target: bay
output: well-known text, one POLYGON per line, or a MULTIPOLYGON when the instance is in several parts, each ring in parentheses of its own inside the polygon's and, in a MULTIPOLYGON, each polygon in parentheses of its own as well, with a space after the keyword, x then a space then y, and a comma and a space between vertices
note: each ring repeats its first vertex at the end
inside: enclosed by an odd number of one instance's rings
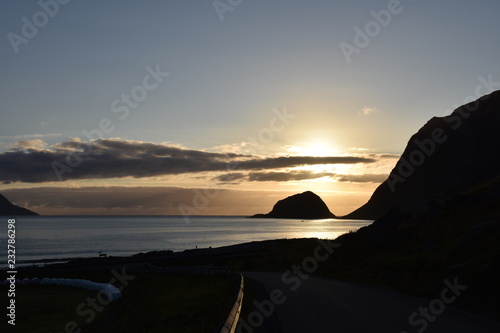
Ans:
MULTIPOLYGON (((250 219, 239 216, 192 216, 188 218, 181 216, 39 216, 33 217, 16 217, 16 260, 18 264, 26 264, 34 261, 48 259, 62 259, 98 256, 99 250, 110 256, 126 256, 142 252, 167 250, 182 251, 187 249, 217 247, 255 241, 278 239, 309 238, 334 239, 340 235, 370 224, 373 221, 361 220, 343 220, 335 219, 313 220, 275 219, 250 219)), ((0 231, 0 244, 6 244, 7 236, 7 228, 0 231)), ((5 262, 0 263, 3 268, 6 263, 6 255, 5 262)))

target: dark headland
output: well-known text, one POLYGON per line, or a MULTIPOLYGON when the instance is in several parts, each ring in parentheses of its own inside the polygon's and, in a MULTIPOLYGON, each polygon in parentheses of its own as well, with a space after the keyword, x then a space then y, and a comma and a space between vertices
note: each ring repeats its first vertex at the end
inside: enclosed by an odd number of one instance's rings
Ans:
POLYGON ((475 101, 457 108, 452 114, 444 117, 433 117, 415 134, 411 137, 402 155, 387 180, 382 183, 375 191, 367 203, 345 217, 351 219, 377 219, 385 215, 394 207, 403 212, 415 213, 428 207, 429 203, 443 202, 483 184, 491 184, 500 174, 500 156, 499 152, 500 142, 499 128, 500 120, 500 91, 496 91, 475 101))
POLYGON ((330 212, 327 206, 319 196, 310 191, 307 191, 302 193, 293 195, 279 201, 275 204, 271 212, 264 214, 257 214, 250 217, 252 218, 277 218, 300 219, 314 219, 337 218, 334 214, 330 212))
POLYGON ((0 216, 10 216, 31 215, 40 215, 28 209, 12 204, 7 198, 6 198, 2 195, 0 193, 0 216))
POLYGON ((388 179, 379 186, 366 204, 345 217, 355 219, 375 219, 372 224, 353 233, 345 234, 335 240, 342 244, 330 262, 332 271, 340 272, 343 277, 392 288, 410 294, 431 299, 438 296, 443 287, 443 281, 453 279, 468 287, 464 297, 457 300, 453 305, 500 319, 498 279, 500 272, 500 136, 497 128, 500 123, 500 90, 472 102, 460 107, 449 116, 432 118, 412 137, 388 179))

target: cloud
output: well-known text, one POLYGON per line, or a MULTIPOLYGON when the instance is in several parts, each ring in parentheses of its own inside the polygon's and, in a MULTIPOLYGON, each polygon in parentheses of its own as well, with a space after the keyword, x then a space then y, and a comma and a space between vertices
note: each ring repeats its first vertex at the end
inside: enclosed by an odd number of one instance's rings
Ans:
POLYGON ((8 147, 14 150, 42 150, 46 149, 47 145, 45 142, 39 139, 33 139, 31 140, 27 140, 19 141, 8 144, 8 147))
POLYGON ((39 138, 58 137, 62 136, 64 134, 58 133, 49 133, 45 134, 32 134, 22 135, 4 136, 0 136, 0 139, 4 139, 21 140, 25 140, 39 138))
POLYGON ((277 157, 247 160, 239 163, 240 169, 245 170, 275 169, 281 168, 323 164, 347 164, 368 163, 372 163, 376 161, 375 159, 367 158, 363 157, 345 156, 319 157, 313 156, 290 156, 288 157, 277 157))
POLYGON ((308 180, 320 178, 333 176, 335 174, 329 173, 315 173, 308 171, 295 171, 291 172, 253 172, 249 174, 248 179, 250 181, 257 181, 261 182, 266 181, 271 181, 282 182, 291 181, 308 180))
POLYGON ((382 154, 378 156, 381 158, 386 158, 399 159, 401 156, 401 154, 382 154))
POLYGON ((373 158, 349 156, 318 157, 304 156, 277 157, 261 158, 255 156, 231 153, 218 153, 187 149, 178 146, 137 141, 122 140, 114 138, 83 142, 79 139, 72 139, 46 147, 39 142, 23 143, 17 143, 21 147, 31 147, 27 150, 14 149, 0 154, 0 181, 39 183, 61 180, 57 177, 56 171, 65 180, 74 179, 101 179, 131 177, 138 178, 204 172, 208 171, 263 170, 322 164, 345 164, 368 163, 377 162, 373 158))
POLYGON ((211 148, 211 151, 225 153, 242 153, 242 144, 223 144, 225 145, 221 145, 211 148))
POLYGON ((213 178, 213 182, 214 181, 219 184, 234 184, 238 183, 248 177, 247 176, 247 175, 243 173, 227 173, 213 178))
POLYGON ((251 172, 246 174, 244 173, 230 173, 217 176, 212 179, 219 184, 234 184, 239 183, 243 181, 258 182, 271 182, 269 181, 278 182, 295 181, 304 180, 308 180, 320 178, 328 176, 332 176, 335 174, 329 173, 315 173, 308 171, 299 171, 277 172, 251 172))
POLYGON ((389 175, 383 174, 372 174, 352 175, 342 174, 338 174, 333 178, 337 181, 342 182, 360 182, 364 183, 368 182, 375 183, 381 183, 387 179, 389 175))
POLYGON ((221 175, 213 178, 216 183, 223 184, 236 184, 244 181, 257 182, 282 182, 293 181, 310 180, 327 177, 339 182, 377 183, 381 183, 387 179, 388 175, 384 174, 364 174, 360 175, 338 174, 326 172, 315 172, 304 170, 297 171, 293 170, 286 172, 250 172, 246 174, 244 173, 230 173, 221 175))
POLYGON ((378 111, 375 107, 371 107, 365 106, 359 112, 360 115, 368 115, 376 113, 378 113, 378 111))

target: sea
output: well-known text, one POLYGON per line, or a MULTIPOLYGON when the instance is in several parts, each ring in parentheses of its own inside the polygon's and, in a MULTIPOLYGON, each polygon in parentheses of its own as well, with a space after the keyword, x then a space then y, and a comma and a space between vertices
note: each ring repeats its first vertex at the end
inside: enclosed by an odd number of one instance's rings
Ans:
MULTIPOLYGON (((44 261, 53 262, 63 262, 72 258, 97 257, 100 252, 110 256, 127 256, 143 252, 168 250, 177 251, 199 248, 218 247, 248 242, 277 239, 311 238, 334 239, 343 234, 373 223, 367 220, 347 220, 333 219, 311 220, 246 218, 239 216, 58 216, 15 217, 15 253, 17 266, 30 265, 44 261)), ((5 220, 0 231, 0 247, 5 254, 0 262, 0 269, 5 269, 7 265, 7 217, 1 217, 5 220)))

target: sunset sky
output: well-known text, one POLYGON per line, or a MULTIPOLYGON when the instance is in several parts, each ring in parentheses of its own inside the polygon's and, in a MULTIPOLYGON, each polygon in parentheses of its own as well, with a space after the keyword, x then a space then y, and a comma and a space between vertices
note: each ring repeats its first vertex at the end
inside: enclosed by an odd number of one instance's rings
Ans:
POLYGON ((5 1, 0 4, 1 47, 0 70, 0 193, 16 203, 42 214, 216 214, 243 215, 268 212, 279 198, 310 189, 321 196, 334 214, 345 215, 364 203, 393 168, 410 137, 433 116, 445 116, 458 106, 500 88, 499 1, 343 1, 250 0, 236 1, 93 1, 44 0, 38 1, 5 1))

